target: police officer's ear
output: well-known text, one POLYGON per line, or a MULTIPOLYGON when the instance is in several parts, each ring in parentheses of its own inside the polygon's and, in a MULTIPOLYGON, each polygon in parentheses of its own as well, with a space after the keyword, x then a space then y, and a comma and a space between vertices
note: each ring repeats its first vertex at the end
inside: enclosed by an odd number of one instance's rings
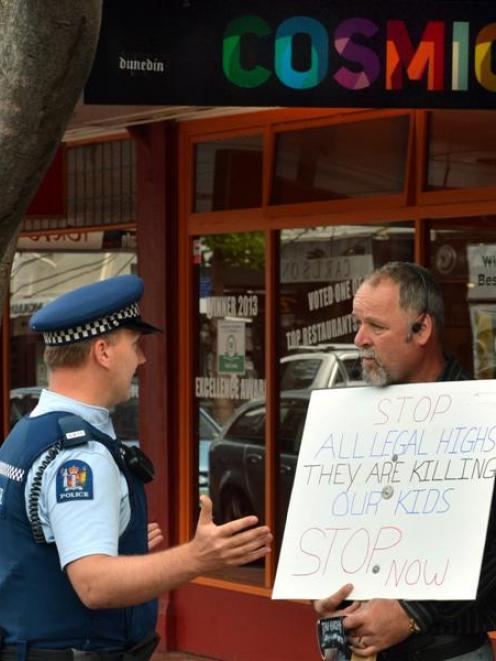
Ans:
POLYGON ((115 343, 111 335, 103 335, 94 339, 91 350, 91 354, 95 362, 102 367, 108 368, 111 362, 113 353, 113 346, 115 343))

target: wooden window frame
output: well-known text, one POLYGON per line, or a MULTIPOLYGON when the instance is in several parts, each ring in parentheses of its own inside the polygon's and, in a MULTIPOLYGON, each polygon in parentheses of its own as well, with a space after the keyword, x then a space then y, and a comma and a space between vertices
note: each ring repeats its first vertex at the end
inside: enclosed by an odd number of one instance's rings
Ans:
MULTIPOLYGON (((264 231, 266 244, 265 283, 266 290, 265 349, 266 358, 265 371, 267 397, 265 439, 265 503, 266 523, 274 530, 277 517, 274 485, 277 479, 277 456, 276 437, 278 401, 276 365, 272 359, 276 352, 279 257, 279 230, 284 228, 310 226, 321 224, 369 224, 399 220, 413 220, 407 204, 413 193, 411 189, 414 140, 414 112, 406 110, 295 110, 248 113, 242 116, 185 122, 179 126, 178 172, 182 173, 178 194, 179 235, 178 240, 179 263, 183 265, 179 277, 179 300, 183 302, 179 310, 179 354, 182 367, 179 373, 178 414, 179 438, 189 440, 179 445, 179 481, 181 485, 181 502, 178 511, 178 543, 187 542, 193 534, 197 508, 197 495, 195 453, 191 440, 194 436, 194 412, 193 361, 195 341, 195 299, 193 245, 195 237, 217 233, 264 231), (274 150, 276 137, 280 132, 380 118, 407 115, 411 117, 407 150, 404 189, 400 194, 324 202, 283 205, 269 205, 274 165, 274 150), (260 208, 193 213, 195 182, 195 146, 200 143, 258 134, 263 136, 263 202, 260 208)), ((209 577, 198 577, 195 583, 251 594, 269 596, 274 582, 276 567, 274 553, 266 559, 263 586, 256 586, 209 577)))
POLYGON ((449 189, 438 191, 429 191, 425 189, 428 173, 428 153, 429 131, 428 129, 429 117, 433 111, 416 111, 416 118, 415 122, 416 130, 417 160, 416 195, 417 204, 425 206, 428 205, 453 205, 461 203, 483 202, 496 199, 496 186, 484 186, 462 189, 449 189))
MULTIPOLYGON (((400 221, 414 221, 414 254, 416 263, 425 264, 429 249, 429 220, 465 218, 496 213, 496 189, 461 191, 456 195, 443 193, 425 193, 419 189, 425 175, 426 135, 426 110, 304 109, 283 109, 180 123, 178 172, 182 173, 178 194, 179 242, 179 263, 185 265, 179 274, 179 298, 183 303, 179 311, 179 354, 182 367, 179 374, 179 438, 189 440, 180 444, 179 454, 181 502, 178 508, 179 526, 179 543, 191 538, 197 505, 197 488, 193 447, 194 411, 193 365, 195 308, 193 270, 193 237, 220 233, 264 231, 266 243, 266 259, 265 272, 266 300, 265 337, 267 401, 266 412, 266 439, 265 508, 267 524, 273 528, 276 520, 275 491, 270 488, 276 482, 277 450, 275 437, 278 403, 276 367, 272 359, 276 352, 276 312, 278 303, 277 288, 279 264, 279 230, 322 225, 373 224, 400 221), (402 115, 411 116, 404 189, 401 194, 324 202, 300 203, 288 205, 268 205, 274 169, 275 140, 279 132, 402 115), (260 208, 197 213, 192 212, 194 189, 194 146, 200 142, 256 134, 263 133, 263 203, 260 208)), ((263 587, 206 577, 195 579, 196 583, 248 594, 270 596, 276 569, 274 555, 266 560, 263 587)))

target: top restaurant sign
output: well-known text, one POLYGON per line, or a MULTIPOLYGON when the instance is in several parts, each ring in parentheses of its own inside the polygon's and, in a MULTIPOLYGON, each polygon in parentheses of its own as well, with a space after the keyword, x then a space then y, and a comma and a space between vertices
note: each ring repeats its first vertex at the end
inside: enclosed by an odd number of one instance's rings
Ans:
POLYGON ((468 108, 496 108, 496 1, 452 1, 447 0, 406 2, 393 0, 206 0, 105 0, 101 37, 95 63, 84 94, 86 103, 117 104, 279 106, 468 108))

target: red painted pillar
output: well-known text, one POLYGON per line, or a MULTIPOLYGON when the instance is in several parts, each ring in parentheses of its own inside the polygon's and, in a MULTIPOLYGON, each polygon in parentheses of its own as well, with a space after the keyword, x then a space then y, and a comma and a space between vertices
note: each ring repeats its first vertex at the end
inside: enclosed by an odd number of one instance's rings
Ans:
MULTIPOLYGON (((175 426, 176 394, 176 339, 177 245, 176 181, 177 163, 176 128, 174 123, 156 123, 133 128, 131 134, 136 141, 137 153, 137 233, 139 273, 145 280, 145 293, 141 306, 143 318, 163 329, 163 333, 145 337, 142 343, 148 360, 140 369, 140 438, 142 447, 154 462, 157 477, 148 488, 149 517, 161 525, 168 547, 176 541, 174 513, 176 476, 174 443, 177 436, 175 426)), ((158 630, 162 637, 161 650, 174 646, 168 614, 170 602, 168 594, 160 600, 158 630)))

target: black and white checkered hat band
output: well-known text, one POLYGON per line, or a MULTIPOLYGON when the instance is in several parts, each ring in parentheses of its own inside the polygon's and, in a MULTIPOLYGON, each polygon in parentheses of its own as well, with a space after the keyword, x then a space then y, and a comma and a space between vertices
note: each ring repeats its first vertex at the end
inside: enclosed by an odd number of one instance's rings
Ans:
POLYGON ((60 346, 74 343, 102 335, 118 329, 126 320, 140 318, 139 304, 135 303, 114 313, 78 326, 61 330, 45 332, 43 333, 44 341, 47 346, 60 346))

